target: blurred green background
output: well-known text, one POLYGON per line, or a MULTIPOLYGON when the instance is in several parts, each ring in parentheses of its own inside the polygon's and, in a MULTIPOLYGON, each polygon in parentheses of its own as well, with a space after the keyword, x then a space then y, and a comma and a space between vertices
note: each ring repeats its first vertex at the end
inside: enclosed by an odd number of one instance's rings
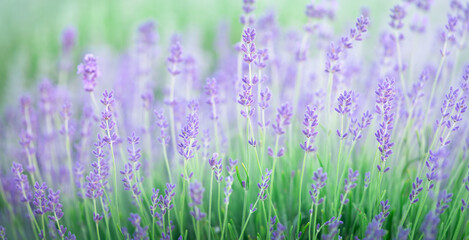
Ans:
MULTIPOLYGON (((150 18, 156 20, 161 43, 165 44, 174 32, 184 33, 192 29, 200 29, 203 40, 203 48, 209 51, 213 51, 211 45, 219 23, 225 21, 230 24, 232 43, 236 42, 239 38, 241 27, 239 23, 239 18, 241 11, 242 0, 91 0, 41 0, 0 0, 0 110, 8 101, 17 101, 18 97, 9 95, 34 88, 34 83, 43 77, 56 76, 57 66, 60 53, 60 33, 66 26, 75 26, 78 32, 78 45, 75 51, 78 58, 90 46, 107 46, 112 49, 118 51, 125 49, 132 41, 132 35, 139 23, 150 18)), ((400 1, 376 0, 338 0, 338 11, 336 16, 335 31, 341 31, 353 25, 356 17, 360 14, 360 9, 365 5, 370 11, 370 16, 373 22, 373 27, 379 27, 381 21, 388 21, 389 8, 400 1)), ((279 24, 283 27, 297 29, 301 29, 306 19, 304 15, 305 5, 310 1, 302 0, 257 0, 255 14, 260 15, 268 9, 274 9, 277 13, 279 24)), ((166 45, 162 49, 167 49, 166 45)))

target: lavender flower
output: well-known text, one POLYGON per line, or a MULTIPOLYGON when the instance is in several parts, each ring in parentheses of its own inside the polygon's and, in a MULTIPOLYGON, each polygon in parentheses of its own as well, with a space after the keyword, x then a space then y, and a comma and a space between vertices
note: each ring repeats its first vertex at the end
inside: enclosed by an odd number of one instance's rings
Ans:
POLYGON ((265 201, 267 197, 266 193, 269 186, 270 177, 272 173, 272 170, 265 169, 265 173, 262 177, 261 175, 261 182, 257 185, 259 189, 258 198, 259 199, 263 201, 264 199, 265 201))
POLYGON ((371 181, 370 174, 370 172, 366 172, 365 174, 364 181, 364 188, 366 189, 368 188, 371 181))
MULTIPOLYGON (((339 95, 338 100, 339 104, 334 110, 342 116, 342 119, 346 116, 350 115, 352 100, 353 91, 345 91, 339 95)), ((340 132, 343 130, 337 130, 337 135, 342 139, 346 138, 349 134, 346 132, 340 132)))
MULTIPOLYGON (((394 80, 391 76, 387 76, 384 81, 378 84, 378 88, 375 92, 377 96, 376 105, 376 112, 381 115, 383 119, 381 123, 379 123, 379 128, 375 134, 377 140, 379 144, 379 150, 381 154, 381 163, 377 165, 378 171, 381 172, 382 170, 382 164, 384 164, 392 153, 391 147, 395 144, 391 140, 391 134, 394 124, 394 114, 393 110, 394 106, 394 102, 393 102, 395 94, 394 84, 394 80)), ((384 173, 390 170, 388 166, 387 168, 383 169, 384 173)))
POLYGON ((61 38, 62 51, 64 55, 69 55, 76 43, 76 29, 72 27, 68 27, 64 29, 62 33, 61 38))
POLYGON ((199 120, 198 115, 196 111, 195 111, 191 113, 187 116, 187 118, 186 125, 181 129, 181 133, 179 134, 180 140, 178 144, 178 151, 180 155, 184 157, 185 160, 188 160, 194 157, 194 150, 196 149, 197 145, 197 137, 199 129, 199 120))
POLYGON ((291 122, 290 122, 293 115, 293 110, 292 106, 288 103, 286 103, 277 109, 277 113, 276 117, 275 122, 272 126, 276 135, 283 135, 285 132, 285 127, 289 125, 290 125, 291 122))
POLYGON ((224 195, 225 193, 224 203, 227 204, 229 203, 229 199, 232 192, 233 175, 236 173, 236 166, 238 162, 239 161, 235 160, 229 159, 229 166, 226 167, 227 173, 228 171, 229 176, 225 177, 225 182, 224 195))
POLYGON ((325 187, 325 186, 327 178, 327 173, 323 172, 323 168, 319 168, 316 172, 313 173, 313 177, 312 178, 314 183, 312 184, 311 185, 312 190, 309 191, 310 196, 312 201, 315 205, 319 205, 324 202, 324 198, 319 198, 321 188, 325 187))
POLYGON ((315 107, 307 106, 306 112, 304 115, 303 126, 306 127, 302 131, 302 133, 306 136, 307 140, 302 144, 300 142, 300 147, 306 152, 313 152, 317 149, 316 148, 312 146, 318 133, 315 128, 318 126, 318 115, 316 114, 317 108, 315 107))
POLYGON ((170 53, 169 57, 167 58, 168 66, 168 71, 172 76, 176 76, 180 74, 182 72, 179 68, 179 64, 183 61, 182 54, 182 48, 180 43, 177 37, 173 37, 171 44, 170 53))
POLYGON ((242 79, 243 85, 242 83, 242 88, 243 88, 242 92, 238 94, 238 103, 246 108, 240 111, 241 115, 246 118, 254 116, 253 115, 255 110, 251 109, 252 104, 253 106, 254 101, 254 97, 252 92, 253 88, 253 87, 257 82, 257 78, 255 75, 252 80, 245 76, 242 79))
POLYGON ((149 49, 155 45, 158 39, 158 35, 156 31, 156 23, 152 20, 148 20, 140 25, 138 28, 138 36, 137 40, 138 46, 138 51, 143 52, 149 49))
POLYGON ((326 56, 325 72, 330 73, 340 72, 340 65, 338 62, 340 58, 341 53, 348 49, 353 48, 353 41, 362 41, 362 35, 367 32, 367 28, 369 24, 369 19, 361 15, 357 20, 355 28, 350 29, 348 36, 342 37, 339 44, 337 45, 331 42, 327 51, 326 56))
POLYGON ((209 78, 206 83, 205 88, 204 86, 205 92, 209 98, 208 97, 207 104, 210 104, 208 105, 212 106, 212 114, 211 118, 212 120, 216 120, 218 119, 218 115, 217 111, 216 106, 219 102, 218 91, 218 87, 217 82, 215 78, 209 78))
MULTIPOLYGON (((54 214, 53 216, 48 216, 48 218, 52 221, 57 222, 62 218, 64 214, 62 210, 62 205, 59 201, 59 196, 60 192, 58 189, 55 193, 52 189, 49 189, 48 196, 48 210, 54 214)), ((64 235, 66 231, 65 229, 65 231, 60 235, 64 235)))
POLYGON ((139 215, 137 214, 131 213, 129 218, 128 219, 135 228, 135 231, 133 235, 133 239, 138 240, 148 240, 149 238, 147 231, 148 231, 148 226, 142 227, 141 226, 141 219, 139 215))
MULTIPOLYGON (((258 105, 261 110, 264 111, 268 108, 270 107, 270 105, 269 101, 270 101, 272 96, 268 86, 261 91, 259 95, 260 97, 258 105)), ((270 125, 270 121, 269 120, 265 121, 264 117, 264 113, 262 116, 262 122, 260 121, 259 120, 258 124, 261 128, 265 128, 269 126, 270 125)))
POLYGON ((448 191, 444 190, 439 193, 439 194, 437 203, 435 211, 436 214, 440 215, 449 207, 448 203, 449 203, 453 200, 451 199, 453 195, 452 193, 448 193, 446 192, 448 191))
MULTIPOLYGON (((466 191, 469 192, 469 170, 467 174, 467 175, 463 180, 463 182, 465 186, 466 191)), ((466 208, 469 208, 469 205, 467 200, 464 200, 464 198, 461 199, 462 204, 461 209, 462 213, 466 208)), ((469 168, 469 164, 467 167, 469 168)))
POLYGON ((372 220, 369 224, 366 230, 366 235, 364 239, 362 240, 380 240, 385 236, 386 232, 386 230, 382 229, 382 226, 386 218, 389 214, 390 205, 388 204, 388 200, 381 202, 381 207, 382 211, 372 219, 372 220))
POLYGON ((243 26, 246 25, 248 26, 254 24, 254 19, 252 15, 251 16, 251 12, 253 12, 255 8, 254 7, 255 0, 243 0, 243 7, 242 5, 243 14, 240 18, 240 21, 243 26))
POLYGON ((437 237, 438 231, 438 227, 440 220, 439 215, 434 213, 434 211, 430 211, 425 217, 425 218, 420 228, 420 230, 424 235, 424 240, 435 240, 437 237))
MULTIPOLYGON (((322 235, 322 239, 325 240, 333 240, 338 233, 338 226, 344 223, 341 220, 340 222, 340 218, 332 217, 331 219, 325 222, 323 226, 328 226, 329 229, 329 233, 327 234, 322 235)), ((340 236, 339 237, 340 239, 340 236)))
POLYGON ((118 137, 115 131, 116 122, 113 119, 113 115, 111 111, 114 101, 113 91, 108 92, 106 89, 103 94, 103 98, 99 101, 105 106, 105 110, 102 113, 101 123, 100 124, 100 128, 104 130, 106 134, 103 138, 104 142, 111 146, 114 143, 118 141, 118 137))
POLYGON ((127 149, 129 156, 129 163, 124 165, 124 169, 119 172, 125 177, 122 179, 124 186, 124 190, 132 192, 132 196, 138 203, 141 192, 138 187, 138 183, 144 181, 135 176, 139 170, 141 166, 139 160, 141 157, 141 153, 140 155, 141 149, 137 145, 139 144, 140 138, 135 135, 133 131, 132 136, 127 137, 129 145, 132 145, 127 149))
POLYGON ((352 168, 349 168, 348 173, 348 178, 345 178, 344 183, 344 189, 345 195, 343 194, 340 195, 340 198, 341 204, 346 205, 349 201, 350 200, 346 198, 347 194, 354 188, 357 186, 356 182, 359 175, 358 169, 354 172, 352 168))
POLYGON ((4 227, 0 225, 0 240, 7 240, 6 236, 5 229, 4 227))
POLYGON ((459 97, 459 89, 453 90, 452 86, 449 92, 446 96, 440 111, 441 111, 442 117, 440 121, 437 120, 437 124, 442 127, 442 132, 439 139, 440 145, 442 148, 452 142, 449 139, 451 133, 457 131, 459 128, 458 124, 462 119, 462 114, 467 110, 467 106, 465 102, 465 97, 459 97), (444 131, 446 127, 447 131, 444 131))
POLYGON ((371 123, 372 118, 373 120, 373 116, 369 111, 365 111, 362 116, 361 121, 359 121, 355 118, 351 118, 348 132, 353 136, 352 141, 357 141, 362 138, 362 133, 371 123))
POLYGON ((201 211, 199 207, 201 205, 202 205, 203 194, 205 190, 199 182, 195 181, 195 182, 190 184, 190 196, 192 200, 193 201, 189 203, 189 207, 191 207, 194 209, 189 213, 196 219, 194 220, 199 221, 207 215, 201 211))
POLYGON ((223 179, 223 177, 221 175, 223 167, 222 166, 222 159, 217 160, 218 156, 218 153, 213 153, 213 157, 208 160, 210 166, 215 175, 215 180, 216 178, 217 182, 221 182, 223 179))
POLYGON ((389 24, 391 27, 392 28, 398 30, 402 28, 403 27, 403 23, 402 21, 406 15, 404 8, 398 5, 395 5, 391 10, 391 15, 390 13, 391 21, 389 24))
POLYGON ((34 212, 37 215, 42 215, 49 211, 48 206, 48 199, 46 198, 46 194, 47 186, 44 182, 41 186, 37 181, 34 186, 35 190, 34 194, 34 198, 32 202, 35 207, 34 212))
POLYGON ((78 65, 77 70, 77 74, 81 74, 83 79, 84 85, 84 90, 88 92, 93 92, 95 87, 96 87, 96 82, 97 78, 99 78, 101 74, 98 65, 97 60, 95 56, 91 54, 86 54, 83 59, 82 63, 78 65))
POLYGON ((160 130, 160 137, 159 135, 158 140, 161 144, 165 145, 169 144, 170 138, 170 137, 166 132, 166 131, 169 126, 169 125, 163 113, 163 111, 156 111, 155 109, 154 113, 157 120, 156 119, 156 124, 157 126, 160 130))
POLYGON ((152 217, 157 217, 159 213, 157 211, 158 204, 160 203, 159 193, 159 189, 157 189, 153 188, 152 191, 153 194, 152 194, 151 198, 150 213, 152 217))
POLYGON ((107 179, 109 175, 110 167, 109 169, 109 164, 105 157, 103 149, 105 145, 103 138, 98 134, 98 141, 94 144, 96 148, 93 152, 97 160, 90 165, 94 168, 93 169, 86 178, 86 197, 91 198, 89 199, 94 199, 102 197, 104 192, 104 188, 107 184, 107 179))
POLYGON ((13 162, 13 165, 11 170, 14 176, 14 180, 16 187, 17 192, 21 195, 20 200, 23 202, 30 202, 32 198, 32 196, 29 183, 27 177, 23 173, 23 169, 22 165, 15 162, 13 162))
POLYGON ((413 204, 417 203, 419 200, 418 196, 419 194, 423 189, 422 184, 423 180, 418 177, 417 177, 415 181, 415 182, 412 183, 412 190, 409 196, 410 203, 413 204))
POLYGON ((285 225, 284 227, 279 221, 277 224, 277 217, 275 216, 271 218, 270 223, 270 228, 269 230, 271 235, 271 239, 274 240, 281 240, 285 239, 284 232, 286 229, 285 225), (276 224, 276 228, 275 230, 275 226, 276 224))
MULTIPOLYGON (((175 206, 172 203, 172 201, 174 197, 176 194, 174 191, 174 190, 176 186, 177 185, 168 183, 167 182, 165 192, 164 190, 165 195, 161 195, 159 196, 159 200, 158 207, 160 208, 161 212, 161 217, 160 219, 162 220, 165 214, 175 206)), ((156 197, 158 194, 155 195, 155 191, 152 197, 154 196, 156 197)), ((161 225, 162 227, 162 223, 161 221, 161 225)), ((155 210, 154 213, 156 212, 155 210)))

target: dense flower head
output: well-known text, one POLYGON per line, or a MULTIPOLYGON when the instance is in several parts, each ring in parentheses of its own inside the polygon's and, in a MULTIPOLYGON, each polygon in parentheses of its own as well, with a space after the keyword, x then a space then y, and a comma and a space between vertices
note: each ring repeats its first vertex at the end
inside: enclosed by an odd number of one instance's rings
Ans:
POLYGON ((138 40, 137 40, 140 45, 138 49, 142 51, 146 49, 147 49, 152 46, 155 45, 158 39, 158 35, 156 31, 156 24, 153 20, 149 20, 144 22, 138 27, 138 40))
POLYGON ((94 144, 95 148, 93 152, 97 160, 90 165, 94 168, 93 169, 86 178, 86 197, 93 199, 95 199, 103 196, 104 192, 104 189, 107 184, 107 179, 110 174, 110 167, 108 161, 105 157, 104 151, 103 149, 105 145, 104 139, 98 134, 98 141, 94 144))
POLYGON ((166 184, 166 188, 164 192, 166 194, 160 196, 159 204, 158 205, 161 210, 161 214, 164 215, 168 212, 167 211, 171 210, 174 206, 172 202, 173 199, 176 194, 175 190, 176 186, 177 185, 168 183, 166 184))
POLYGON ((251 117, 252 117, 254 113, 254 109, 250 107, 252 106, 254 102, 253 87, 257 82, 258 81, 256 76, 254 76, 251 80, 248 76, 244 75, 242 79, 242 90, 238 95, 238 103, 246 108, 241 110, 241 115, 246 118, 251 117))
POLYGON ((184 157, 184 159, 188 160, 194 157, 194 152, 197 147, 197 137, 199 129, 199 118, 197 112, 192 112, 187 116, 186 123, 181 130, 180 135, 179 133, 180 141, 178 144, 178 151, 180 155, 184 157))
POLYGON ((176 76, 180 74, 181 70, 179 69, 179 65, 183 62, 182 49, 181 44, 178 37, 176 37, 176 36, 172 38, 169 57, 167 58, 168 66, 168 71, 171 75, 176 76))
POLYGON ((222 158, 221 158, 217 160, 218 156, 218 153, 213 153, 213 157, 208 160, 210 166, 212 170, 215 175, 215 180, 216 178, 217 182, 221 182, 223 179, 222 175, 221 177, 223 167, 222 162, 222 158))
POLYGON ((218 118, 218 114, 216 106, 219 102, 219 98, 218 94, 219 91, 217 81, 215 78, 208 78, 204 87, 205 93, 207 94, 208 98, 206 102, 210 105, 212 106, 211 120, 217 120, 218 118))
POLYGON ((443 104, 440 110, 442 116, 441 120, 437 120, 437 125, 442 126, 443 130, 439 138, 440 146, 442 147, 446 146, 451 143, 450 137, 452 133, 458 130, 460 126, 458 124, 463 120, 462 115, 466 112, 467 108, 464 96, 459 97, 459 89, 454 90, 451 86, 449 93, 445 97, 443 104), (446 127, 447 131, 444 131, 446 127))
POLYGON ((256 46, 254 42, 256 35, 256 30, 253 28, 246 28, 243 32, 242 38, 243 42, 241 45, 241 50, 244 54, 243 61, 249 64, 251 64, 257 57, 257 55, 256 46))
POLYGON ((410 203, 413 204, 417 203, 419 200, 418 196, 419 194, 423 189, 422 185, 423 179, 417 177, 415 181, 415 182, 412 183, 412 190, 409 196, 410 203))
POLYGON ((369 23, 369 19, 363 16, 357 18, 355 28, 351 28, 348 35, 341 38, 339 43, 335 45, 333 41, 329 45, 326 53, 326 57, 325 72, 329 73, 333 73, 340 72, 341 68, 339 62, 340 56, 345 50, 353 47, 353 41, 362 41, 363 34, 367 32, 367 30, 369 23))
POLYGON ((438 226, 440 222, 440 219, 438 214, 437 214, 433 211, 429 211, 427 215, 425 217, 420 229, 424 236, 423 240, 435 240, 437 236, 438 232, 438 226))
POLYGON ((438 196, 437 203, 435 211, 435 213, 440 215, 450 206, 448 205, 452 200, 453 193, 447 193, 446 189, 445 189, 441 191, 438 196))
POLYGON ((13 163, 11 171, 12 172, 14 176, 14 180, 17 192, 21 195, 20 200, 23 202, 30 202, 32 198, 32 194, 30 188, 30 187, 27 176, 23 174, 23 168, 21 164, 14 162, 13 163))
POLYGON ((84 90, 88 92, 93 92, 95 87, 96 87, 96 82, 97 78, 99 78, 101 74, 97 61, 97 59, 94 55, 90 54, 86 54, 83 59, 82 63, 78 65, 77 70, 77 74, 81 74, 83 79, 84 86, 84 90))
POLYGON ((4 227, 0 225, 0 239, 3 240, 7 240, 6 235, 5 229, 4 227))
POLYGON ((404 25, 402 21, 405 17, 406 16, 406 12, 404 8, 402 6, 398 5, 397 5, 392 8, 391 9, 391 15, 390 13, 391 20, 389 24, 393 29, 401 29, 403 26, 404 25))
POLYGON ((324 198, 319 198, 320 190, 325 187, 326 182, 327 178, 327 173, 322 171, 324 170, 321 168, 318 169, 318 170, 313 173, 313 177, 312 178, 314 182, 311 186, 312 189, 309 192, 311 199, 314 204, 319 205, 324 201, 324 198))
POLYGON ((261 200, 266 200, 267 196, 266 193, 269 186, 269 182, 271 178, 272 170, 265 169, 265 173, 262 177, 261 175, 261 182, 257 185, 259 189, 258 198, 261 200))
POLYGON ((114 99, 114 92, 105 90, 103 93, 103 97, 100 101, 105 107, 104 111, 102 113, 100 128, 104 130, 106 133, 103 138, 103 141, 109 145, 111 145, 119 140, 115 130, 116 124, 114 120, 113 119, 113 115, 112 108, 115 100, 114 99))
MULTIPOLYGON (((338 230, 340 229, 338 229, 341 224, 343 224, 343 221, 340 220, 340 217, 332 217, 332 218, 325 222, 324 225, 324 226, 328 226, 329 230, 329 233, 322 235, 322 240, 331 240, 335 239, 335 236, 339 233, 338 230)), ((340 235, 339 238, 340 240, 340 235)))
POLYGON ((369 126, 371 125, 371 120, 373 119, 373 115, 368 111, 364 112, 359 122, 357 118, 352 118, 350 121, 348 132, 352 135, 352 141, 357 141, 362 138, 362 134, 365 129, 369 126))
POLYGON ((364 181, 364 187, 366 190, 369 186, 371 181, 370 172, 366 172, 365 174, 364 181))
POLYGON ((34 186, 35 189, 34 194, 34 198, 32 202, 35 207, 34 212, 37 215, 42 215, 49 211, 48 206, 48 200, 46 197, 47 186, 46 183, 40 184, 37 181, 34 186))
POLYGON ((300 143, 300 147, 306 152, 313 152, 317 149, 316 148, 312 146, 318 133, 316 129, 319 123, 318 121, 317 108, 315 107, 307 106, 304 116, 302 124, 303 124, 304 128, 302 132, 305 136, 307 139, 304 143, 300 143))
POLYGON ((139 240, 148 240, 149 238, 147 231, 148 231, 148 226, 142 227, 141 224, 141 218, 139 215, 139 214, 134 213, 130 213, 130 217, 128 219, 135 228, 135 231, 132 239, 139 240))
MULTIPOLYGON (((270 105, 269 101, 270 101, 272 96, 270 91, 268 87, 265 87, 260 93, 260 97, 259 104, 258 104, 261 109, 266 110, 270 105)), ((266 125, 268 125, 267 123, 266 125)))
POLYGON ((266 61, 270 60, 269 59, 268 50, 266 49, 259 49, 257 52, 257 56, 254 62, 256 66, 260 69, 262 69, 266 67, 267 66, 266 61))
POLYGON ((73 27, 66 27, 62 32, 61 39, 62 51, 64 55, 66 55, 70 54, 71 50, 72 50, 76 43, 76 38, 77 33, 75 28, 73 27))
POLYGON ((158 136, 158 140, 161 144, 165 145, 169 144, 170 138, 170 137, 166 132, 169 125, 164 114, 162 110, 159 111, 155 110, 154 112, 156 119, 156 125, 160 130, 160 135, 158 136))
POLYGON ((353 170, 352 168, 349 168, 348 173, 348 178, 345 178, 344 181, 344 189, 345 195, 343 194, 340 195, 340 200, 343 205, 347 204, 349 201, 349 200, 346 196, 349 192, 357 186, 357 184, 356 182, 359 175, 359 174, 358 170, 354 171, 353 170))
POLYGON ((254 24, 254 19, 252 15, 251 14, 255 9, 254 5, 255 1, 256 0, 243 0, 242 11, 243 9, 243 14, 240 18, 240 21, 243 26, 247 25, 248 26, 254 24))
MULTIPOLYGON (((48 217, 50 220, 55 222, 62 218, 64 215, 63 211, 62 210, 62 205, 59 201, 59 197, 60 191, 58 190, 54 192, 52 189, 48 189, 48 210, 54 215, 49 215, 48 217)), ((66 232, 62 233, 65 234, 65 233, 66 232)))
POLYGON ((291 124, 291 119, 293 115, 293 107, 288 103, 284 103, 277 109, 277 113, 275 121, 272 126, 276 135, 283 135, 285 132, 285 127, 291 124))
MULTIPOLYGON (((379 144, 380 157, 382 162, 386 162, 389 157, 392 153, 391 149, 394 144, 391 140, 391 133, 394 127, 394 103, 395 91, 394 84, 395 82, 393 78, 389 76, 387 76, 384 81, 378 84, 378 88, 375 92, 377 96, 376 105, 376 112, 382 116, 382 120, 379 124, 379 127, 375 134, 377 140, 379 144)), ((389 168, 381 169, 382 168, 381 164, 377 164, 378 171, 388 172, 389 168)))
POLYGON ((345 91, 339 95, 338 100, 338 105, 335 109, 335 111, 341 115, 349 115, 350 111, 351 111, 352 99, 353 91, 345 91))
POLYGON ((196 182, 191 183, 189 189, 192 202, 189 203, 189 207, 191 207, 194 209, 189 213, 196 219, 194 220, 199 221, 206 216, 206 214, 200 210, 199 205, 202 205, 203 195, 203 194, 205 190, 199 182, 195 181, 196 182))
POLYGON ((285 239, 284 232, 286 229, 286 227, 279 222, 277 224, 277 218, 278 217, 274 216, 270 219, 270 226, 269 230, 271 235, 271 239, 274 240, 281 240, 285 239))

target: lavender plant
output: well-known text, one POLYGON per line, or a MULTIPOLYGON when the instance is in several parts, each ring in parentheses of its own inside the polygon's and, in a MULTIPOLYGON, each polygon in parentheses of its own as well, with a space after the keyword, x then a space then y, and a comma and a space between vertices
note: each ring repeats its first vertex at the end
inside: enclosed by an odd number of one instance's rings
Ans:
MULTIPOLYGON (((361 15, 352 17, 343 14, 343 1, 305 2, 304 23, 285 27, 285 14, 304 8, 292 2, 291 8, 263 11, 263 5, 253 0, 238 1, 241 26, 222 25, 214 38, 197 28, 167 37, 173 25, 157 24, 155 20, 146 20, 135 29, 133 43, 116 50, 83 41, 84 27, 67 27, 61 34, 58 55, 39 56, 41 69, 53 69, 52 56, 57 58, 57 73, 38 71, 37 76, 49 76, 34 88, 12 87, 12 93, 21 93, 16 104, 10 102, 2 104, 0 122, 0 240, 5 239, 201 239, 451 239, 468 239, 469 209, 469 123, 466 116, 469 93, 469 61, 466 47, 469 28, 469 4, 460 0, 442 1, 411 0, 391 1, 385 18, 367 8, 361 9, 361 15), (98 103, 96 94, 103 95, 98 103)), ((13 73, 10 82, 23 76, 13 73)))

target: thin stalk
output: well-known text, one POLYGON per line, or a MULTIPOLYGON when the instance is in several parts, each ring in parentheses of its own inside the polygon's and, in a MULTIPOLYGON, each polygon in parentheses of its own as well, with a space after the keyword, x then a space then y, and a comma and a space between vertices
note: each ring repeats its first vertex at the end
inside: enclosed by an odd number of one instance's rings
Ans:
MULTIPOLYGON (((248 223, 251 216, 253 212, 250 209, 250 212, 245 223, 244 224, 242 229, 241 232, 240 236, 238 240, 239 240, 243 239, 243 235, 248 223)), ((253 210, 256 207, 259 200, 259 198, 257 198, 257 199, 254 205, 253 206, 253 210)))
MULTIPOLYGON (((96 227, 96 231, 98 240, 100 240, 100 236, 99 232, 98 223, 99 222, 95 221, 96 227)), ((96 205, 96 201, 93 197, 94 212, 96 213, 97 211, 96 205)))
POLYGON ((299 203, 298 208, 298 212, 297 217, 298 215, 297 226, 296 234, 297 236, 300 228, 301 218, 301 209, 302 191, 302 187, 304 175, 305 165, 307 157, 307 152, 305 152, 304 155, 303 161, 301 174, 300 181, 299 195, 298 198, 299 203))
POLYGON ((211 224, 212 206, 212 198, 213 180, 213 175, 214 175, 213 171, 211 172, 210 183, 209 200, 209 207, 208 218, 209 234, 208 239, 210 240, 211 238, 210 230, 211 228, 211 224))
POLYGON ((226 205, 225 203, 225 212, 223 224, 222 226, 221 239, 222 240, 224 239, 224 236, 226 224, 227 220, 228 212, 229 201, 226 205))

